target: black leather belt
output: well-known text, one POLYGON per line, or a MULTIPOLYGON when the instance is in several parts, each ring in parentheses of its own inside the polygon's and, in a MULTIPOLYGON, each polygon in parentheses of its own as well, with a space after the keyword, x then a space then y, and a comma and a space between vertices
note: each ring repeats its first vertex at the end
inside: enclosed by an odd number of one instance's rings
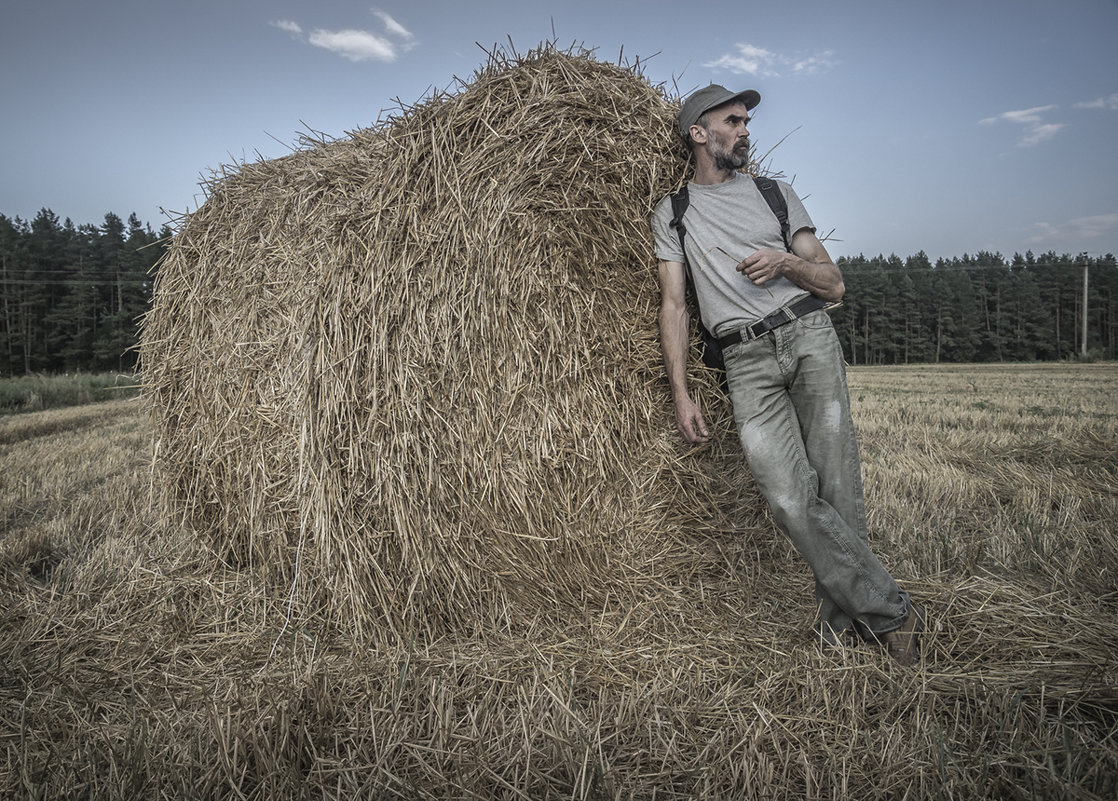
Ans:
POLYGON ((810 295, 792 304, 781 308, 762 319, 718 339, 718 344, 723 349, 740 342, 744 340, 749 341, 756 339, 774 329, 816 310, 824 308, 827 303, 814 295, 810 295))

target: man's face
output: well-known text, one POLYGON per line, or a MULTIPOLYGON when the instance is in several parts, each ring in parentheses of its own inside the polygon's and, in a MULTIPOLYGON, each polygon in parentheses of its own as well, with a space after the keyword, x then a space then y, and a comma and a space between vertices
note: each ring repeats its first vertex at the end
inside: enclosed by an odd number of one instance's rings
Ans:
POLYGON ((743 102, 735 101, 710 110, 700 119, 700 124, 707 134, 707 143, 708 153, 720 169, 737 170, 747 165, 749 157, 749 133, 747 127, 750 120, 748 109, 743 102))

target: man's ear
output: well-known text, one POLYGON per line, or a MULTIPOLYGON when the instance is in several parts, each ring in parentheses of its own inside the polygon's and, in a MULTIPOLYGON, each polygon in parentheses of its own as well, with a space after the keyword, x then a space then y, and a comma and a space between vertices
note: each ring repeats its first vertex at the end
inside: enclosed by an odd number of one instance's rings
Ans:
POLYGON ((690 127, 689 132, 693 142, 696 144, 707 144, 708 134, 705 128, 699 124, 695 124, 690 127))

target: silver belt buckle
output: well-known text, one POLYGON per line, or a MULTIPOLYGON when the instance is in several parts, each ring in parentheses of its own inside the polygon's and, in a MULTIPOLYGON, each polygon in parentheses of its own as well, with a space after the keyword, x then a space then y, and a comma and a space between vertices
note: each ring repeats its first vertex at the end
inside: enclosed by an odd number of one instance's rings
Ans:
POLYGON ((743 339, 747 341, 753 341, 759 338, 763 334, 758 334, 754 333, 754 327, 764 322, 764 317, 762 319, 751 324, 746 325, 742 330, 743 332, 743 339))

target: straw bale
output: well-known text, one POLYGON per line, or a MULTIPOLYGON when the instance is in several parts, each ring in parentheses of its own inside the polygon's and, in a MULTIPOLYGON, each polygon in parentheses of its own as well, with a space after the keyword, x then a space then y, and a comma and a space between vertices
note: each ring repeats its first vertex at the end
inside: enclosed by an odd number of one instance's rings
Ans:
MULTIPOLYGON (((655 265, 647 222, 652 205, 681 180, 686 156, 674 135, 677 100, 633 68, 604 63, 587 53, 543 47, 522 57, 494 53, 472 80, 337 140, 309 142, 289 156, 225 169, 209 183, 207 201, 185 221, 159 268, 153 309, 143 323, 141 351, 144 380, 156 431, 155 477, 165 515, 187 522, 230 564, 264 566, 295 602, 355 631, 430 634, 465 628, 494 629, 647 598, 701 570, 709 552, 732 547, 731 532, 760 521, 761 512, 730 435, 700 451, 686 451, 674 430, 659 356, 655 265)), ((720 430, 729 431, 729 409, 721 399, 710 413, 720 430)))

